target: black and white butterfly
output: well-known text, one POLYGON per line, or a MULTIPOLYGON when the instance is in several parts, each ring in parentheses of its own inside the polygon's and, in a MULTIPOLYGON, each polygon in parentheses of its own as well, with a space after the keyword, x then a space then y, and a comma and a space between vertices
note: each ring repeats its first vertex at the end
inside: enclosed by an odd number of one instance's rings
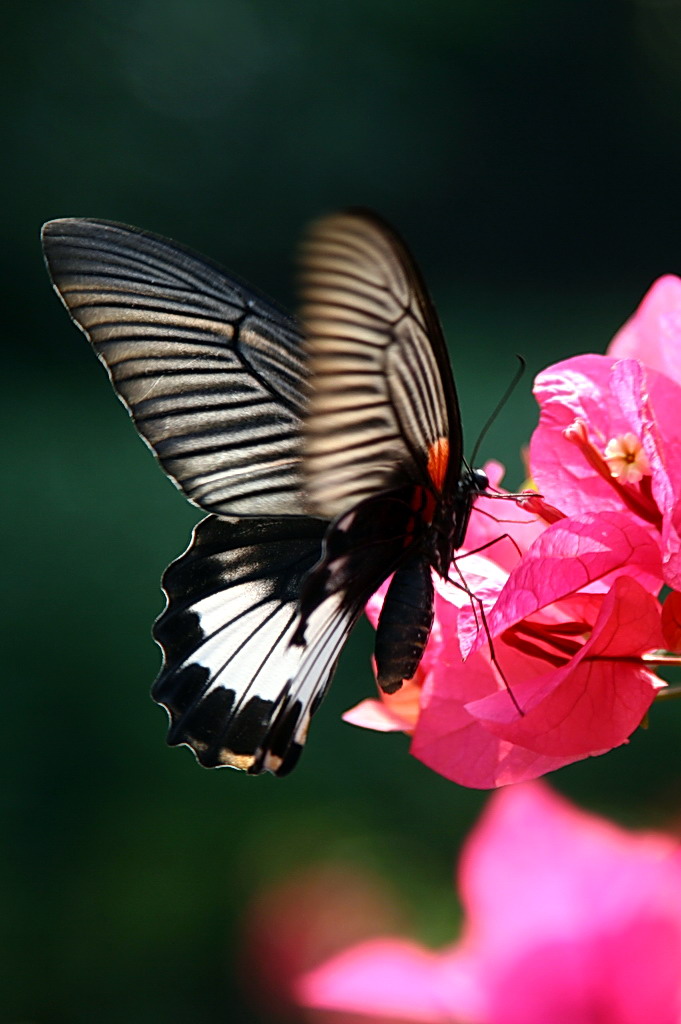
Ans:
POLYGON ((192 502, 210 514, 195 527, 189 549, 167 569, 162 580, 168 603, 153 629, 165 659, 151 694, 170 714, 169 744, 189 744, 202 764, 286 775, 300 755, 311 718, 329 686, 341 648, 370 595, 394 572, 377 631, 375 651, 379 684, 390 693, 417 670, 434 617, 431 568, 447 578, 454 551, 462 545, 474 498, 488 487, 484 472, 470 469, 463 459, 459 405, 440 324, 419 273, 402 240, 373 213, 350 211, 323 218, 312 226, 302 247, 301 323, 207 259, 161 237, 120 224, 90 219, 58 219, 43 226, 43 245, 49 271, 58 294, 108 370, 114 388, 167 474, 192 502))

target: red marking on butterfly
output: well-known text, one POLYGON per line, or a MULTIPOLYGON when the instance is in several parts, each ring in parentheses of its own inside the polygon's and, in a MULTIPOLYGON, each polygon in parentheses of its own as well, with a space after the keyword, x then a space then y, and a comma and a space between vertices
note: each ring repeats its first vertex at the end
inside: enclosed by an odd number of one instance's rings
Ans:
POLYGON ((430 478, 439 491, 443 489, 449 458, 449 440, 445 437, 440 437, 429 447, 427 469, 430 478))

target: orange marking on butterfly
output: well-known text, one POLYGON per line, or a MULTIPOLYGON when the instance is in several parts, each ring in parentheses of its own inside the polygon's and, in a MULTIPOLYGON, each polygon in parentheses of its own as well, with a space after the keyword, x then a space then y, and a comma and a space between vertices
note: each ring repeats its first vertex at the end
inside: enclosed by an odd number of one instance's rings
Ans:
POLYGON ((437 488, 441 491, 444 484, 449 457, 449 443, 447 437, 440 437, 429 447, 427 468, 429 476, 437 488))

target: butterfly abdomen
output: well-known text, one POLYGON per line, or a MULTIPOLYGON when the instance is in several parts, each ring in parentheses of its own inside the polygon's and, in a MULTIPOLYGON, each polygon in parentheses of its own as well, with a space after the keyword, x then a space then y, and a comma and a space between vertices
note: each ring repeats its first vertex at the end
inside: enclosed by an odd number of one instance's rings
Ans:
POLYGON ((413 676, 420 662, 431 631, 433 619, 433 587, 430 564, 422 557, 418 556, 410 560, 394 574, 383 605, 376 633, 375 650, 378 683, 385 692, 390 693, 399 689, 403 680, 413 676))

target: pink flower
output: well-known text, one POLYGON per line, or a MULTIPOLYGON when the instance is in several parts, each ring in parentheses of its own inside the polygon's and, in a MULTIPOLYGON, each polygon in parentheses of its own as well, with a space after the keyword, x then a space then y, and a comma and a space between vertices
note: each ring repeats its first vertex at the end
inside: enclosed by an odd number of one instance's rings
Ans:
MULTIPOLYGON (((663 646, 659 604, 650 591, 659 589, 660 549, 647 530, 621 511, 560 518, 539 533, 536 518, 518 510, 518 522, 507 526, 513 537, 487 548, 486 557, 461 555, 457 562, 471 590, 486 606, 487 632, 464 590, 436 579, 435 626, 417 674, 397 694, 363 702, 343 716, 350 723, 383 731, 402 730, 413 735, 410 753, 437 772, 462 785, 485 788, 531 779, 585 757, 602 753, 626 742, 641 722, 662 684, 642 656, 663 646), (495 665, 487 640, 493 638, 495 665)), ((379 592, 366 609, 375 623, 383 595, 379 592)))
POLYGON ((589 355, 575 357, 549 367, 535 378, 535 394, 542 413, 530 445, 531 472, 544 498, 570 516, 585 511, 626 510, 658 540, 663 557, 663 581, 673 588, 681 589, 681 280, 667 275, 654 284, 631 319, 613 339, 607 356, 589 355))
POLYGON ((298 1000, 306 1006, 428 1024, 595 1024, 679 1024, 681 1013, 681 849, 673 838, 655 834, 632 834, 574 808, 539 783, 510 788, 495 795, 465 847, 459 871, 459 888, 466 917, 460 941, 437 953, 401 939, 379 937, 351 948, 301 978, 298 987, 298 1000))
MULTIPOLYGON (((466 786, 489 787, 530 779, 571 762, 624 744, 640 724, 662 683, 651 671, 654 651, 679 649, 680 617, 674 594, 666 602, 663 636, 657 597, 664 583, 681 592, 681 355, 681 280, 666 277, 657 283, 613 343, 611 356, 583 355, 558 363, 539 374, 534 385, 541 415, 530 445, 530 471, 541 493, 506 515, 493 499, 480 499, 472 516, 466 540, 467 551, 485 548, 485 558, 459 554, 456 565, 484 610, 484 618, 460 590, 436 580, 435 627, 417 675, 396 695, 362 703, 344 716, 355 724, 384 731, 401 729, 413 735, 411 752, 434 770, 466 786)), ((378 594, 367 610, 375 622, 383 598, 378 594)), ((488 467, 492 486, 498 486, 499 466, 488 467)))

